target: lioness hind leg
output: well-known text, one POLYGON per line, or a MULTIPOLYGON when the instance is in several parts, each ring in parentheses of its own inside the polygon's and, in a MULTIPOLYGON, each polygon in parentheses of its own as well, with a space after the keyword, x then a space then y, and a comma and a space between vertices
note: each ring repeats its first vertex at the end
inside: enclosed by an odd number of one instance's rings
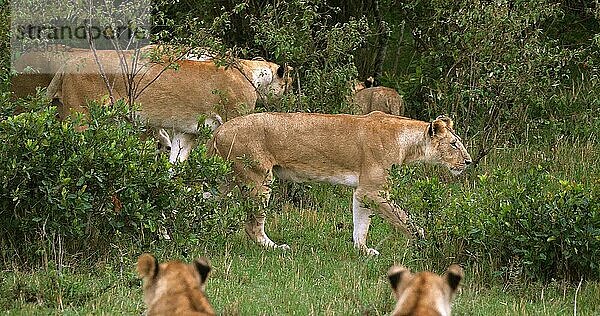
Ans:
POLYGON ((249 181, 252 183, 257 184, 250 192, 253 197, 261 200, 261 206, 259 206, 259 210, 248 214, 245 226, 245 231, 249 237, 260 245, 266 248, 270 248, 291 249, 288 245, 284 244, 278 245, 269 238, 266 233, 264 228, 266 219, 266 214, 265 210, 268 204, 271 190, 270 185, 272 184, 273 178, 272 171, 270 170, 266 172, 266 176, 262 176, 259 172, 250 172, 250 169, 245 171, 247 177, 257 181, 249 181))
POLYGON ((278 248, 286 250, 291 248, 287 244, 283 244, 279 245, 272 241, 266 234, 264 228, 266 215, 265 211, 262 207, 260 211, 252 214, 248 214, 248 216, 245 225, 245 230, 248 236, 253 240, 263 247, 268 248, 278 248))

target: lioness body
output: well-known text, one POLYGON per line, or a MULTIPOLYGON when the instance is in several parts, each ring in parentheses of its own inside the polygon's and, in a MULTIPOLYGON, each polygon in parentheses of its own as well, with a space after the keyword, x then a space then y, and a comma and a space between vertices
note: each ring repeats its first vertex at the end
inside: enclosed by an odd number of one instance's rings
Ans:
MULTIPOLYGON (((73 48, 62 45, 45 46, 46 51, 39 51, 25 52, 13 62, 13 68, 17 73, 11 77, 11 86, 12 96, 16 98, 22 98, 35 95, 38 88, 50 88, 52 98, 57 98, 60 102, 62 96, 56 90, 60 89, 61 81, 55 81, 55 86, 49 87, 58 72, 63 71, 65 66, 76 67, 80 70, 84 70, 94 74, 99 72, 97 64, 93 68, 88 65, 95 62, 96 58, 104 65, 107 61, 117 61, 121 59, 129 64, 136 58, 150 66, 151 62, 142 60, 142 56, 148 54, 158 46, 148 45, 140 48, 138 52, 131 50, 116 51, 112 50, 97 50, 94 54, 90 49, 73 48)), ((171 148, 171 141, 166 131, 160 129, 151 133, 155 134, 160 146, 164 148, 171 148)), ((71 113, 70 108, 58 101, 59 118, 64 119, 71 113)), ((121 72, 120 68, 112 67, 104 71, 112 71, 117 70, 121 72)))
POLYGON ((380 86, 375 87, 371 87, 358 90, 354 95, 353 102, 358 108, 361 114, 367 114, 373 111, 379 111, 394 115, 402 115, 404 111, 404 103, 402 98, 397 91, 391 88, 380 86))
MULTIPOLYGON (((145 66, 135 71, 140 75, 135 81, 137 85, 136 101, 142 105, 141 114, 152 126, 175 127, 182 131, 195 133, 197 129, 197 116, 202 113, 208 113, 221 105, 220 114, 225 118, 243 113, 244 107, 253 106, 258 98, 256 91, 238 70, 219 68, 211 61, 192 61, 184 60, 179 62, 179 70, 170 69, 164 70, 165 66, 156 64, 145 66)), ((87 101, 98 100, 109 94, 106 83, 99 73, 97 63, 92 59, 77 59, 62 69, 61 77, 57 79, 55 90, 49 93, 58 98, 63 104, 61 115, 67 115, 74 111, 84 112, 87 101)), ((112 86, 114 99, 127 98, 129 93, 128 88, 121 66, 116 58, 102 59, 103 68, 106 73, 106 79, 112 86)))
MULTIPOLYGON (((353 203, 354 230, 353 235, 355 246, 375 255, 377 250, 367 248, 366 241, 372 211, 365 202, 370 201, 375 202, 375 210, 406 233, 410 234, 406 226, 408 218, 403 211, 392 206, 385 198, 384 189, 389 169, 394 164, 401 164, 416 161, 424 161, 446 164, 452 171, 461 172, 471 159, 458 138, 451 130, 451 122, 437 119, 434 124, 385 114, 381 112, 374 112, 368 115, 360 116, 340 114, 336 115, 300 113, 258 113, 236 118, 217 128, 209 145, 212 152, 232 161, 235 174, 239 177, 240 182, 250 185, 255 196, 261 196, 268 201, 273 176, 297 182, 311 180, 345 185, 354 188, 353 203), (450 141, 457 145, 456 149, 448 149, 450 141)), ((251 238, 266 247, 277 247, 264 232, 264 211, 250 218, 245 228, 251 238)))
POLYGON ((192 264, 185 264, 179 261, 172 261, 160 264, 156 260, 152 255, 144 254, 138 259, 137 268, 138 274, 143 280, 144 300, 148 307, 147 315, 151 316, 168 315, 185 315, 210 316, 215 315, 214 310, 208 301, 204 293, 204 288, 207 277, 210 270, 210 265, 206 259, 202 258, 198 259, 192 264))
POLYGON ((431 272, 422 272, 413 274, 405 268, 401 266, 394 266, 389 269, 388 276, 394 295, 397 301, 394 311, 390 314, 393 316, 449 316, 451 312, 451 301, 463 276, 462 268, 457 265, 451 265, 444 275, 440 276, 431 272))
MULTIPOLYGON (((139 69, 129 71, 139 74, 133 78, 137 88, 132 94, 136 96, 135 101, 141 104, 140 117, 152 127, 168 129, 173 135, 170 158, 171 162, 186 159, 194 144, 194 140, 198 130, 198 119, 203 115, 217 114, 225 120, 253 110, 259 97, 266 94, 280 95, 290 86, 290 80, 283 69, 276 64, 263 61, 240 61, 237 67, 219 67, 212 61, 201 61, 183 60, 178 62, 178 69, 166 69, 161 65, 141 65, 139 69)), ((101 61, 106 74, 106 81, 98 72, 95 60, 87 58, 66 66, 53 79, 48 92, 50 96, 58 98, 63 105, 62 116, 74 111, 85 111, 85 105, 87 101, 99 99, 108 94, 107 81, 111 84, 114 98, 127 98, 131 90, 125 79, 121 64, 118 59, 108 58, 101 61)))

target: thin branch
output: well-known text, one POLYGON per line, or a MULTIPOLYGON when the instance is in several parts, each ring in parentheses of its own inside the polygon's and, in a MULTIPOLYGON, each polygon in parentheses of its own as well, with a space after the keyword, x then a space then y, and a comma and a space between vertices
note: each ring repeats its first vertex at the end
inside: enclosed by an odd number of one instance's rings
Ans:
POLYGON ((106 73, 102 64, 99 59, 95 45, 92 39, 91 29, 91 25, 88 25, 88 42, 90 46, 90 48, 94 56, 94 59, 99 69, 100 75, 104 82, 108 90, 110 103, 111 103, 111 107, 115 102, 113 91, 113 86, 111 86, 106 75, 106 73))
POLYGON ((574 300, 574 306, 573 310, 574 316, 577 316, 577 297, 581 287, 583 281, 583 277, 581 278, 575 293, 574 300))

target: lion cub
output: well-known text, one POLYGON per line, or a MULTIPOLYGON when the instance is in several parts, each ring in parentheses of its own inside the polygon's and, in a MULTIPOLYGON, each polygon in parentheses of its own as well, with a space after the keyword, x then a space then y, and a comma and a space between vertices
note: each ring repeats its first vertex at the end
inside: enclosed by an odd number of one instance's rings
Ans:
POLYGON ((392 266, 388 271, 388 278, 397 301, 396 307, 391 314, 393 316, 409 316, 413 315, 424 316, 448 316, 451 312, 451 301, 463 276, 463 271, 461 267, 457 265, 451 265, 443 276, 430 272, 421 272, 413 275, 407 268, 400 266, 392 266))
POLYGON ((139 257, 137 264, 137 270, 138 274, 143 281, 144 300, 148 307, 147 315, 199 315, 210 316, 216 314, 207 299, 204 293, 205 282, 211 269, 209 261, 205 258, 200 258, 194 261, 193 264, 186 264, 179 261, 170 261, 165 263, 159 264, 156 258, 149 254, 144 254, 139 257))

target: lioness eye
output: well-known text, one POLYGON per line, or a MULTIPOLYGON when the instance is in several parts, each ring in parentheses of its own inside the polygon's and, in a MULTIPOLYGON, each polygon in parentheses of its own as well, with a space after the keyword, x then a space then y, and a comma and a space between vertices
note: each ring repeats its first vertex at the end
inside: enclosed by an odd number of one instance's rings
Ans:
POLYGON ((451 143, 451 146, 456 149, 459 148, 457 146, 457 142, 455 141, 451 143))

